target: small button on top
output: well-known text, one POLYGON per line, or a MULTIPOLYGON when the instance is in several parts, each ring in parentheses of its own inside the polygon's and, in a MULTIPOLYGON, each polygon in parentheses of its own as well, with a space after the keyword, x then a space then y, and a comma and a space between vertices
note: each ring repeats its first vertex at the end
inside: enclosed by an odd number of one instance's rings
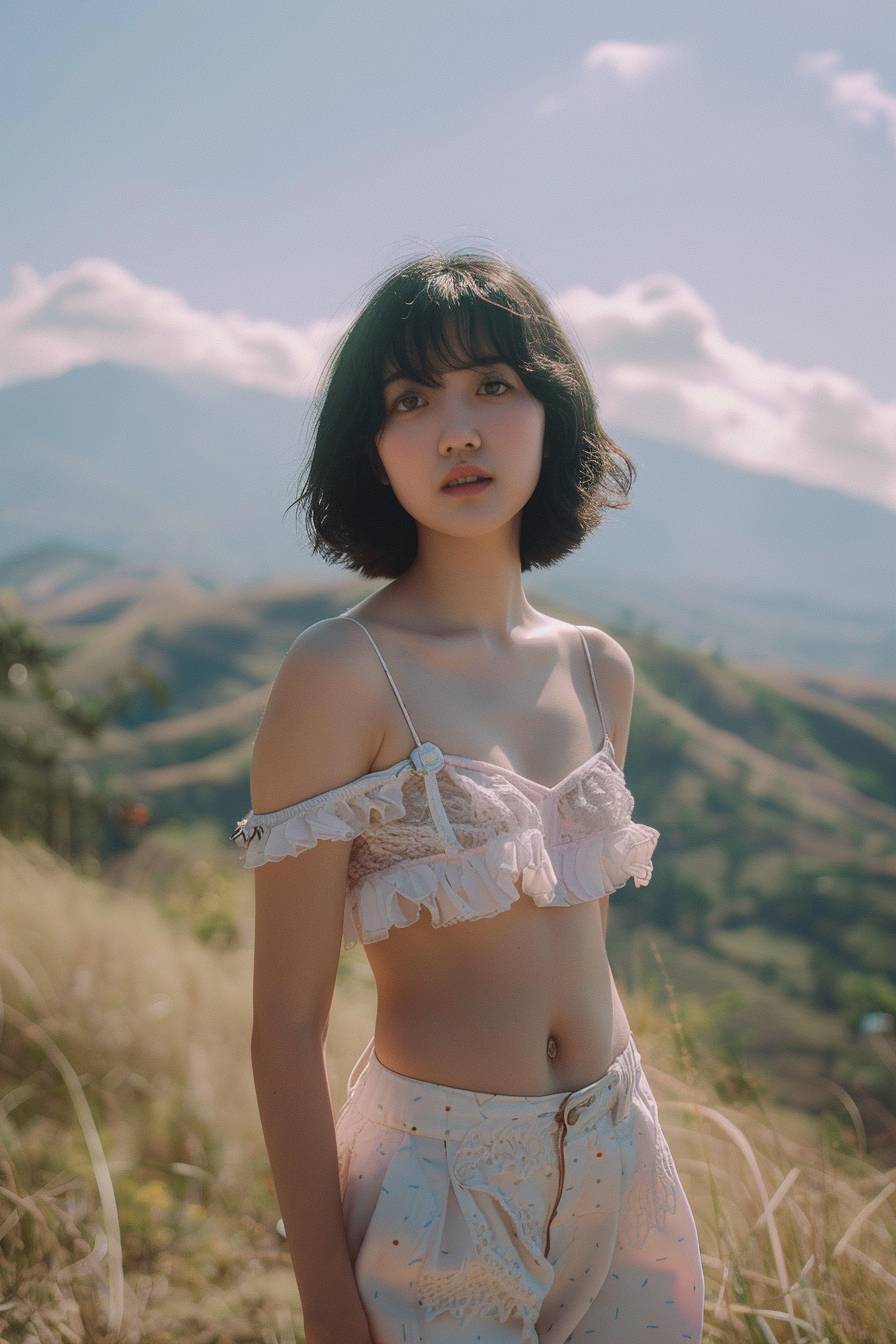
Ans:
POLYGON ((437 744, 430 742, 424 742, 411 751, 409 758, 414 769, 419 773, 426 774, 440 769, 444 763, 444 756, 437 744))

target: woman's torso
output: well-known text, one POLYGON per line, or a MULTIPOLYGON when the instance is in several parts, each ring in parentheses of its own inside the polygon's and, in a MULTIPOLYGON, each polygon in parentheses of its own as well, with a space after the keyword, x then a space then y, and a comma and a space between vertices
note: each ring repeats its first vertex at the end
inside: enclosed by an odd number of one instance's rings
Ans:
MULTIPOLYGON (((424 907, 417 922, 364 947, 377 985, 375 1048, 381 1063, 401 1074, 471 1090, 536 1095, 574 1090, 603 1075, 628 1041, 629 1027, 606 956, 599 901, 542 909, 524 895, 501 915, 434 928, 424 907)), ((436 742, 446 752, 478 760, 492 760, 549 786, 601 748, 605 735, 576 629, 542 616, 515 648, 484 656, 482 637, 419 635, 368 600, 344 613, 362 621, 379 645, 422 739, 436 742)), ((377 658, 370 657, 370 676, 383 682, 382 741, 369 770, 384 769, 408 754, 414 743, 377 658)), ((609 728, 614 722, 613 704, 601 695, 609 728)), ((594 657, 595 672, 600 685, 600 660, 594 657)))

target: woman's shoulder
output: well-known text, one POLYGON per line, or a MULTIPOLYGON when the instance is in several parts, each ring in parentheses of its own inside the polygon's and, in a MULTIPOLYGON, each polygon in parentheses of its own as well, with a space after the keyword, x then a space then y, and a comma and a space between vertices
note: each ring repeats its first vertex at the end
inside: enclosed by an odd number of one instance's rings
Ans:
POLYGON ((635 686, 635 672, 631 657, 620 642, 606 631, 590 626, 579 626, 588 646, 601 700, 609 721, 606 726, 613 743, 615 759, 620 768, 624 766, 634 702, 635 686))
POLYGON ((298 679, 315 672, 334 675, 342 691, 349 688, 363 694, 367 691, 373 694, 378 688, 378 682, 371 672, 370 661, 377 662, 371 651, 371 661, 363 657, 365 645, 370 650, 369 639, 358 625, 368 625, 366 617, 359 616, 356 620, 349 612, 323 618, 306 626, 296 637, 285 655, 281 669, 282 675, 298 679))
POLYGON ((349 622, 331 618, 309 624, 293 641, 276 672, 253 747, 251 777, 252 807, 259 813, 269 812, 367 773, 378 751, 383 728, 383 700, 370 663, 377 660, 362 658, 357 638, 364 634, 349 622))
POLYGON ((617 679, 633 678, 634 670, 631 658, 624 646, 610 633, 595 626, 581 624, 578 628, 582 631, 593 657, 597 657, 607 666, 608 674, 617 679))

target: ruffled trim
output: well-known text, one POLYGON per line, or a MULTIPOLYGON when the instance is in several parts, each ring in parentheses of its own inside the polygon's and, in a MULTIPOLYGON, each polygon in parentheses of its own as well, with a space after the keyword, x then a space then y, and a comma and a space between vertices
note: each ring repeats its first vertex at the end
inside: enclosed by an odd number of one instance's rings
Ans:
POLYGON ((231 839, 245 850, 241 865, 250 870, 272 861, 276 862, 311 848, 321 840, 342 840, 355 838, 373 823, 389 822, 404 816, 406 811, 400 776, 368 784, 364 790, 351 793, 329 792, 325 798, 306 800, 275 812, 258 814, 251 810, 239 821, 231 834, 231 839))
POLYGON ((433 926, 438 927, 460 921, 493 916, 506 911, 519 898, 514 881, 522 876, 524 890, 543 903, 556 884, 556 875, 539 829, 533 828, 513 835, 496 834, 483 847, 462 852, 458 857, 435 856, 408 864, 396 865, 363 879, 348 895, 345 928, 352 937, 367 943, 387 938, 392 927, 405 927, 418 921, 423 905, 428 909, 433 926))
POLYGON ((417 922, 425 905, 434 927, 498 915, 511 907, 519 898, 516 881, 538 906, 575 904, 607 896, 633 877, 637 886, 646 885, 652 875, 652 854, 659 836, 658 829, 631 821, 617 828, 601 831, 547 851, 543 831, 535 827, 510 835, 494 835, 484 846, 452 858, 435 856, 370 875, 347 895, 343 932, 344 949, 385 939, 393 927, 401 928, 417 922))
POLYGON ((620 888, 632 876, 637 888, 650 882, 653 873, 652 856, 660 834, 657 829, 642 823, 630 821, 621 826, 598 832, 570 842, 555 852, 555 862, 558 866, 561 883, 572 899, 564 903, 573 904, 602 897, 620 888))

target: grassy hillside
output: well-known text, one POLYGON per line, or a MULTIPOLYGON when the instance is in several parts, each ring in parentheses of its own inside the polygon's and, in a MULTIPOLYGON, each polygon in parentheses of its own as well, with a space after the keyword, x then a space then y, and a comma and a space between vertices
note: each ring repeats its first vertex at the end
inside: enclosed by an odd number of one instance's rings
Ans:
MULTIPOLYGON (((199 852, 181 840, 151 841, 130 872, 130 886, 78 872, 35 843, 14 845, 0 837, 0 987, 3 1002, 0 1097, 3 1125, 0 1189, 0 1329, 4 1341, 150 1341, 154 1344, 290 1344, 303 1338, 297 1293, 285 1245, 276 1232, 277 1210, 256 1111, 248 1055, 251 959, 250 875, 199 852)), ((678 974, 658 945, 650 954, 663 982, 661 1003, 635 985, 625 999, 677 1162, 698 1218, 707 1284, 706 1341, 886 1341, 896 1307, 892 1254, 896 1231, 895 1182, 868 1157, 856 1114, 842 1104, 818 1121, 769 1101, 762 1074, 739 1074, 741 1096, 733 1101, 731 1063, 716 1054, 706 1006, 678 1000, 678 974)), ((333 1111, 341 1104, 350 1067, 369 1035, 373 1014, 372 984, 361 948, 343 956, 327 1044, 333 1111)))
MULTIPOLYGON (((651 884, 637 891, 630 883, 614 902, 614 959, 621 976, 659 994, 649 940, 662 947, 678 983, 711 1012, 718 1047, 734 1070, 760 1064, 777 1099, 821 1111, 843 1086, 856 1094, 874 1141, 896 1146, 877 1108, 896 1109, 896 1069, 856 1031, 865 1012, 896 1010, 896 685, 856 677, 740 664, 717 655, 675 649, 645 631, 615 628, 592 613, 553 601, 542 604, 562 618, 601 625, 619 637, 637 665, 637 695, 625 769, 637 803, 635 816, 661 830, 651 884)), ((37 610, 52 636, 71 647, 64 673, 73 689, 84 689, 133 660, 148 666, 169 685, 170 697, 162 706, 148 694, 135 699, 94 755, 83 748, 82 762, 91 772, 135 789, 150 810, 150 834, 161 844, 165 833, 195 826, 210 857, 229 851, 228 831, 248 806, 248 767, 253 737, 278 663, 297 633, 309 623, 343 610, 376 586, 358 580, 312 589, 290 581, 209 594, 169 576, 129 590, 129 600, 112 611, 108 579, 50 593, 37 610)), ((132 841, 122 837, 120 861, 132 841)))

